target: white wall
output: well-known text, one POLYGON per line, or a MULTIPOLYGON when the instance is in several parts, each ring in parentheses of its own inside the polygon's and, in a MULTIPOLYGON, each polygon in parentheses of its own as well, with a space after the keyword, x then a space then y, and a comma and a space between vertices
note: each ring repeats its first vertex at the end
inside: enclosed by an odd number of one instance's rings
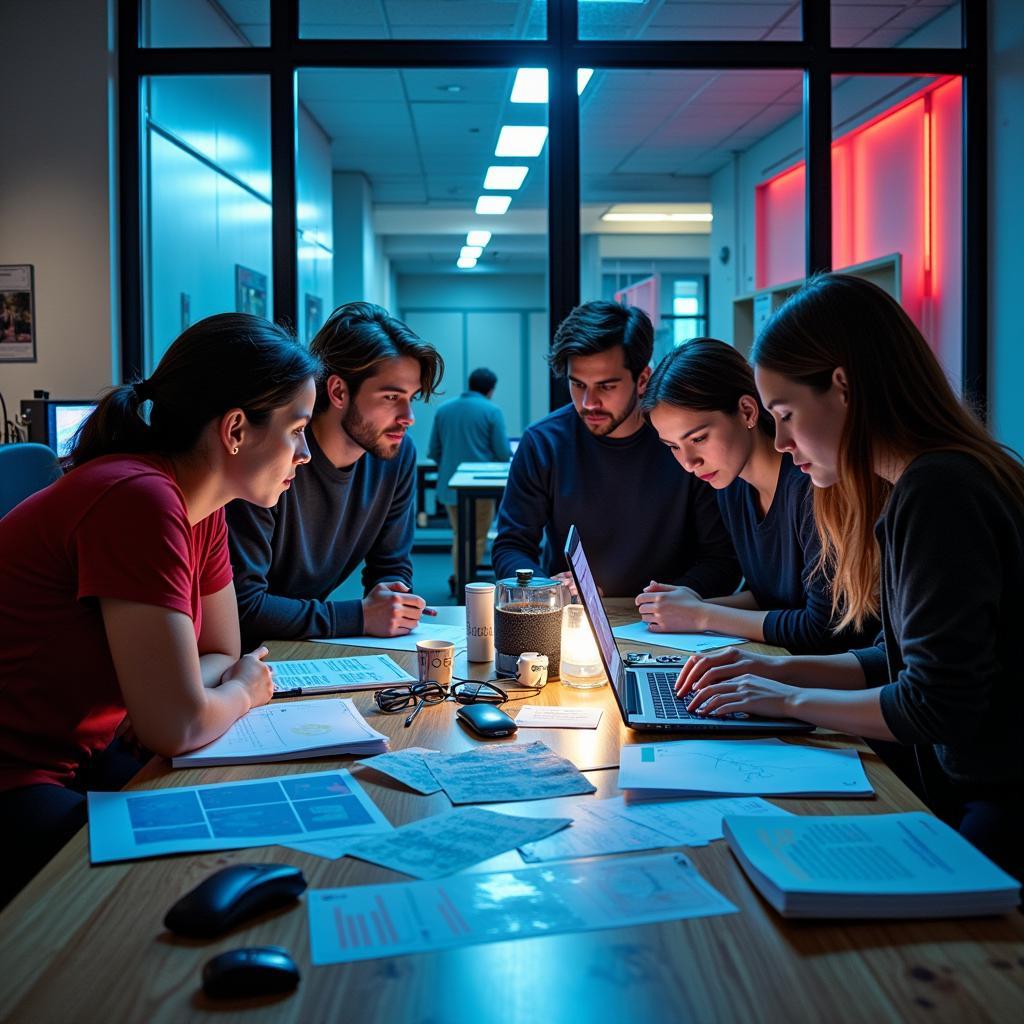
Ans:
POLYGON ((1024 315, 1021 302, 1024 267, 1021 236, 1024 231, 1024 190, 1021 185, 1024 168, 1024 7, 1019 0, 990 0, 989 93, 989 355, 990 422, 998 439, 1024 453, 1024 404, 1021 400, 1021 388, 1024 383, 1024 315))
POLYGON ((114 89, 110 15, 106 0, 2 0, 0 15, 0 92, 5 98, 4 154, 0 161, 0 264, 34 264, 37 363, 0 364, 0 385, 11 415, 36 388, 46 388, 53 397, 91 397, 118 378, 117 296, 115 275, 116 233, 111 218, 114 201, 114 89))

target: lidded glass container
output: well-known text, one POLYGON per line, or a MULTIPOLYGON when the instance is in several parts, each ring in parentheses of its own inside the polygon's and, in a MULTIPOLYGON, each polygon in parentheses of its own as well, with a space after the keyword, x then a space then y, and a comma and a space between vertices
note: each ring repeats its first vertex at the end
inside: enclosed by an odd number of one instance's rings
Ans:
POLYGON ((570 601, 569 589, 562 582, 548 578, 535 576, 532 569, 519 569, 515 576, 498 581, 495 594, 495 667, 499 676, 515 676, 518 657, 525 652, 535 652, 548 656, 549 676, 553 678, 559 664, 562 608, 570 601))

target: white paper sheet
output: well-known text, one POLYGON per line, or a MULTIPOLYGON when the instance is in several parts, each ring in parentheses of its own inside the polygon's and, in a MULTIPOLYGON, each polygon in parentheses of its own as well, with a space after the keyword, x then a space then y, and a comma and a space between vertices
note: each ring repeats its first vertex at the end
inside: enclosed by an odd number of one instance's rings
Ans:
POLYGON ((466 630, 464 625, 454 625, 427 622, 422 620, 411 633, 396 637, 382 637, 361 636, 334 638, 316 638, 317 643, 344 645, 374 649, 415 652, 417 641, 429 639, 447 641, 453 643, 457 650, 466 646, 466 630))
POLYGON ((349 848, 353 845, 354 839, 347 837, 336 839, 325 839, 309 840, 295 843, 279 844, 286 848, 331 860, 336 860, 347 855, 349 848))
POLYGON ((387 747, 388 737, 370 727, 350 699, 327 698, 318 700, 298 700, 261 706, 253 709, 237 721, 220 737, 202 748, 173 758, 172 766, 182 768, 229 764, 262 763, 344 753, 378 753, 387 747))
POLYGON ((474 748, 458 754, 434 754, 425 756, 426 764, 454 804, 522 801, 596 792, 595 788, 570 761, 558 755, 540 740, 525 744, 506 744, 474 748))
POLYGON ((619 787, 629 792, 631 798, 655 798, 676 795, 711 795, 865 796, 874 792, 865 774, 856 750, 816 748, 774 739, 754 740, 711 740, 700 739, 623 746, 620 756, 619 787))
POLYGON ((635 822, 664 834, 672 840, 671 845, 703 846, 711 841, 723 838, 722 822, 725 815, 772 817, 791 814, 758 797, 738 797, 685 799, 659 802, 626 803, 621 796, 603 802, 613 805, 624 816, 635 822))
POLYGON ((440 791, 442 787, 427 766, 423 756, 439 753, 428 748, 408 747, 364 760, 359 764, 363 767, 374 769, 398 781, 419 793, 429 795, 440 791))
POLYGON ((307 840, 390 832, 392 826, 347 770, 335 770, 229 783, 142 791, 88 792, 89 841, 92 864, 169 854, 278 845, 307 840))
POLYGON ((604 712, 602 708, 581 708, 535 705, 524 705, 515 718, 518 728, 547 728, 596 729, 604 712))
POLYGON ((511 871, 466 873, 439 880, 309 891, 308 900, 313 965, 358 961, 543 935, 576 932, 739 912, 736 907, 702 879, 685 856, 679 853, 527 867, 511 871))
POLYGON ((646 622, 639 621, 612 628, 615 638, 639 644, 664 647, 689 653, 702 653, 724 647, 748 642, 745 638, 704 633, 651 632, 646 622))
POLYGON ((415 681, 415 677, 407 672, 387 655, 371 655, 371 656, 311 659, 265 663, 272 667, 275 697, 292 697, 307 693, 337 692, 373 689, 415 681))
POLYGON ((521 817, 497 812, 478 807, 461 807, 405 825, 386 835, 367 837, 356 842, 347 854, 420 879, 430 879, 446 876, 521 845, 535 841, 566 828, 572 819, 521 817))

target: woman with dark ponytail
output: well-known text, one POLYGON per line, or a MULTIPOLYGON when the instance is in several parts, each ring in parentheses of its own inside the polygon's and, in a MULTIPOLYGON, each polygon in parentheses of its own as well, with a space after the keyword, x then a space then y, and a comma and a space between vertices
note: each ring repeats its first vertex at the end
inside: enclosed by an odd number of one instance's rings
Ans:
POLYGON ((194 324, 171 345, 150 379, 112 389, 79 430, 65 477, 22 502, 0 521, 0 762, 0 816, 17 839, 0 891, 3 903, 85 822, 85 790, 119 788, 140 765, 114 734, 128 723, 143 748, 169 757, 205 745, 221 735, 237 718, 271 698, 272 683, 263 648, 242 657, 223 506, 236 497, 265 506, 274 505, 309 454, 302 431, 312 413, 318 362, 283 330, 262 318, 225 313, 194 324))
POLYGON ((1024 881, 1024 836, 1019 825, 1024 798, 1024 750, 1019 737, 1024 706, 1019 638, 1024 612, 1024 468, 1018 455, 997 442, 957 397, 923 336, 897 302, 877 286, 851 275, 827 274, 814 279, 776 312, 758 337, 752 355, 760 397, 777 422, 777 443, 811 479, 823 564, 834 576, 833 606, 841 626, 861 626, 880 611, 883 630, 875 646, 828 657, 770 658, 737 650, 691 661, 680 676, 679 692, 696 691, 701 712, 716 715, 737 711, 794 716, 824 727, 904 746, 909 781, 936 812, 1014 876, 1024 881))
POLYGON ((667 355, 654 370, 640 406, 681 467, 711 485, 744 574, 744 589, 737 594, 701 600, 693 591, 652 581, 635 602, 652 632, 713 631, 782 646, 795 653, 831 653, 870 642, 878 623, 868 623, 868 630, 835 630, 830 583, 820 564, 820 550, 811 508, 809 478, 795 467, 790 456, 775 450, 775 423, 758 398, 752 368, 734 347, 712 338, 696 338, 667 355))

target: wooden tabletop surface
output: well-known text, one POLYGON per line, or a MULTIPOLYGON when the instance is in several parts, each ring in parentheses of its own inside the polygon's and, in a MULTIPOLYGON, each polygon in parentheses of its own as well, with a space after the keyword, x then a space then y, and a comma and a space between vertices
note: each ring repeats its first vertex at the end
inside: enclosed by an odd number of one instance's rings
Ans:
MULTIPOLYGON (((215 941, 193 941, 174 938, 161 925, 166 908, 215 869, 235 862, 276 861, 301 866, 312 888, 406 881, 407 877, 346 857, 334 862, 278 847, 176 856, 90 867, 84 828, 0 915, 0 1020, 15 1022, 273 1021, 300 1024, 317 1021, 437 1022, 535 1021, 539 1022, 712 1021, 1024 1021, 1024 918, 905 922, 842 922, 784 921, 756 894, 723 842, 685 851, 705 878, 741 909, 740 914, 475 946, 453 951, 312 968, 305 905, 272 913, 215 941), (290 949, 304 975, 297 992, 288 996, 213 1003, 204 997, 199 986, 202 964, 226 949, 266 943, 290 949)), ((600 798, 616 795, 618 745, 651 738, 624 730, 608 687, 581 693, 552 682, 528 702, 604 708, 598 730, 529 730, 510 741, 540 738, 588 772, 600 798)), ((920 809, 920 803, 868 749, 852 738, 827 733, 792 742, 858 747, 878 797, 868 800, 778 800, 778 806, 803 814, 851 814, 920 809)), ((372 725, 390 736, 393 750, 410 744, 455 752, 478 744, 455 723, 452 703, 425 708, 408 730, 401 718, 378 713, 368 692, 353 698, 372 725)), ((337 767, 339 759, 176 771, 155 758, 129 788, 148 789, 300 773, 337 767)), ((450 807, 444 793, 424 797, 358 766, 354 775, 392 823, 400 825, 450 807)), ((340 656, 353 650, 301 641, 270 645, 277 659, 340 656)), ((461 655, 456 675, 486 679, 493 666, 468 666, 461 655)), ((607 602, 613 622, 632 619, 627 602, 607 602)), ((506 868, 522 863, 514 851, 486 864, 506 868)), ((414 655, 397 651, 392 656, 414 672, 414 655)), ((441 609, 443 620, 453 621, 454 609, 441 609)))

